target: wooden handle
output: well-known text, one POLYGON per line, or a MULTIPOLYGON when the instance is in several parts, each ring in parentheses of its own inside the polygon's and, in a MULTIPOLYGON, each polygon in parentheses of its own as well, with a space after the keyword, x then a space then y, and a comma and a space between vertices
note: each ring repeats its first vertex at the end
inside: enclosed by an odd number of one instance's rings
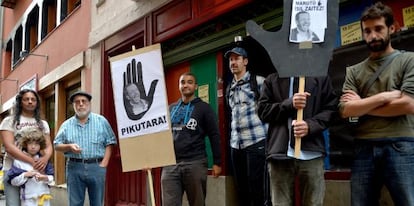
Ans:
MULTIPOLYGON (((299 137, 295 137, 295 148, 294 154, 295 158, 299 158, 300 157, 301 143, 301 138, 299 137)), ((299 93, 303 93, 305 88, 305 77, 301 76, 300 78, 299 76, 299 86, 298 91, 299 93)), ((299 109, 297 112, 297 121, 302 121, 303 119, 303 109, 299 109)))
POLYGON ((151 205, 154 206, 155 206, 155 200, 154 193, 153 184, 153 180, 152 176, 151 169, 147 169, 148 178, 149 184, 150 195, 151 201, 151 205))

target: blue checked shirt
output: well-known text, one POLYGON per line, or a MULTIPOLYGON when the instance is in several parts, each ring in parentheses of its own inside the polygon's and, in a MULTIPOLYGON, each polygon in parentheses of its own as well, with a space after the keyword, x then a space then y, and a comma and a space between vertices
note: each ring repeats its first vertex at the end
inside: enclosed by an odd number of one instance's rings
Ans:
MULTIPOLYGON (((254 97, 255 95, 254 91, 251 90, 249 81, 251 73, 247 72, 238 82, 234 78, 231 84, 229 95, 229 105, 231 108, 232 121, 231 122, 231 133, 230 144, 232 148, 239 149, 243 149, 260 141, 266 139, 268 125, 263 123, 259 118, 256 112, 257 105, 254 97)), ((260 90, 263 83, 264 79, 263 77, 257 76, 258 89, 260 90)))
POLYGON ((83 159, 96 158, 102 158, 105 153, 106 146, 116 143, 115 135, 111 127, 106 119, 102 116, 94 113, 90 113, 87 122, 84 124, 80 124, 77 118, 74 116, 68 119, 61 125, 54 141, 54 145, 75 143, 79 145, 82 151, 80 154, 75 154, 71 152, 66 152, 64 157, 73 158, 83 159))

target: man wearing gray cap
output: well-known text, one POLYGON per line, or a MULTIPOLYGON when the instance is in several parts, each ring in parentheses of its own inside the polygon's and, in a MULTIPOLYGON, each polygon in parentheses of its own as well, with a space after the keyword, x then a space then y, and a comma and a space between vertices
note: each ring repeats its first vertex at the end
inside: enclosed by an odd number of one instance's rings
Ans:
POLYGON ((91 112, 90 103, 92 96, 86 92, 78 91, 71 95, 69 99, 73 106, 75 112, 74 116, 68 119, 61 125, 54 141, 55 150, 63 152, 67 160, 66 168, 66 179, 68 190, 69 206, 84 206, 85 190, 87 189, 91 206, 99 206, 103 205, 105 186, 106 169, 111 155, 112 145, 116 144, 115 134, 105 117, 91 112))
POLYGON ((259 97, 259 92, 264 80, 264 77, 254 75, 247 71, 248 58, 246 50, 241 47, 235 47, 225 53, 225 57, 229 60, 229 66, 230 70, 233 75, 233 80, 226 90, 227 101, 231 115, 231 132, 230 136, 231 156, 234 177, 237 190, 239 205, 244 206, 249 206, 264 205, 265 191, 264 193, 265 141, 267 130, 267 125, 260 120, 256 112, 257 104, 257 100, 259 97))

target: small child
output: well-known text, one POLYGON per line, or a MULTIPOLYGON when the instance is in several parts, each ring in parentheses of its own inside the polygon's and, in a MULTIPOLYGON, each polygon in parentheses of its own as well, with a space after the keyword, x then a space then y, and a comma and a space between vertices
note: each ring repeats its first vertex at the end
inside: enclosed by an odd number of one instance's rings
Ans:
MULTIPOLYGON (((54 173, 52 165, 48 163, 44 171, 36 171, 30 163, 15 159, 11 168, 8 172, 9 180, 12 185, 20 187, 21 203, 24 206, 49 206, 51 197, 50 192, 49 185, 53 183, 54 179, 54 173)), ((40 151, 46 148, 45 138, 40 130, 33 128, 31 128, 26 130, 22 131, 19 145, 24 153, 34 159, 38 159, 41 155, 40 151)))

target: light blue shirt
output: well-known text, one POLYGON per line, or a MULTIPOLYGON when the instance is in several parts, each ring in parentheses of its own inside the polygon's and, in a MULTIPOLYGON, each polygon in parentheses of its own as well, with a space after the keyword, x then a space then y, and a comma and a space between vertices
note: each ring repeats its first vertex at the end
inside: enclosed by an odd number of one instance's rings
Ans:
POLYGON ((65 152, 65 157, 82 159, 97 158, 102 158, 105 153, 106 146, 111 145, 116 143, 115 135, 110 125, 106 119, 101 115, 93 113, 90 113, 87 121, 85 124, 81 124, 76 116, 74 116, 68 119, 61 125, 54 141, 54 145, 65 144, 70 144, 75 143, 79 145, 82 150, 80 154, 76 154, 71 152, 65 152))

